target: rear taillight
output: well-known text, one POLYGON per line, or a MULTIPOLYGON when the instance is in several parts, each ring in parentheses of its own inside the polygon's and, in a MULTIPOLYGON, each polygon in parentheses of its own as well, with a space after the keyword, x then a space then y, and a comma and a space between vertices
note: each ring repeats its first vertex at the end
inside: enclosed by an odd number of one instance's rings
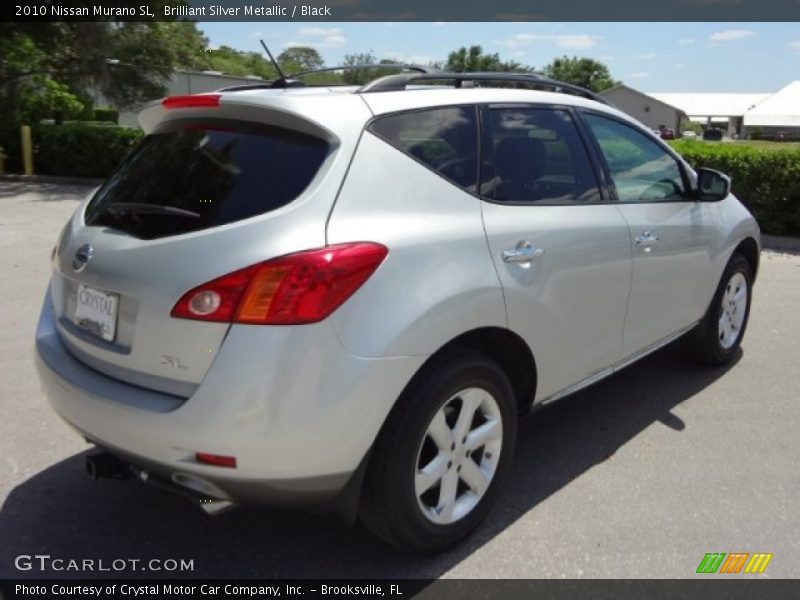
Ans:
POLYGON ((194 95, 173 96, 162 99, 162 106, 166 109, 191 108, 219 108, 221 94, 198 94, 194 95))
POLYGON ((373 273, 388 254, 387 248, 377 243, 362 242, 329 246, 284 256, 242 269, 208 282, 185 293, 171 311, 172 317, 209 321, 275 325, 312 323, 324 319, 348 299, 373 273))

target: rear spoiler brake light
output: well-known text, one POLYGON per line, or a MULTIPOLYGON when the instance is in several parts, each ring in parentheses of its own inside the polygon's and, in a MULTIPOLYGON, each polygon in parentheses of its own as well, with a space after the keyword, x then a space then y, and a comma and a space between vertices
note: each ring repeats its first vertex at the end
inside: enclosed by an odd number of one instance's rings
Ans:
POLYGON ((196 95, 185 95, 168 97, 162 100, 162 106, 166 109, 191 108, 218 108, 220 104, 221 94, 200 94, 196 95))

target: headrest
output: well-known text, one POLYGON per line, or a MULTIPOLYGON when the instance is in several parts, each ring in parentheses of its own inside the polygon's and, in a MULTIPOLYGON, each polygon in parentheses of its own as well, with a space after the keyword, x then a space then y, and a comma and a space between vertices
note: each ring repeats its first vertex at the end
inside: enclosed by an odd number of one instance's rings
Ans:
POLYGON ((501 178, 510 180, 532 182, 538 179, 544 173, 546 166, 546 152, 544 144, 541 140, 528 137, 513 137, 502 140, 498 145, 495 151, 495 162, 497 173, 501 178))

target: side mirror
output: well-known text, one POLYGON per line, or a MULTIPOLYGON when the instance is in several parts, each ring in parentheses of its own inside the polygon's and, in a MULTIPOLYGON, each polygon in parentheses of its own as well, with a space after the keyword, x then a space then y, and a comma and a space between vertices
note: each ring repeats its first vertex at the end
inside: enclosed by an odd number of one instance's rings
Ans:
POLYGON ((701 168, 697 170, 697 182, 698 186, 697 197, 698 201, 707 201, 711 202, 721 200, 727 197, 730 193, 731 181, 729 177, 722 173, 713 169, 701 168))

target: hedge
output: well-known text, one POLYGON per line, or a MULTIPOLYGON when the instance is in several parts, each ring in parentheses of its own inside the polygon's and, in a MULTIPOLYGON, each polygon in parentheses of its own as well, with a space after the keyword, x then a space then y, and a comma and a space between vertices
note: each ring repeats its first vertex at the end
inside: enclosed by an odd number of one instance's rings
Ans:
MULTIPOLYGON (((108 176, 142 137, 143 133, 137 129, 117 127, 112 124, 93 125, 88 123, 74 122, 61 125, 39 125, 32 127, 32 134, 34 150, 34 169, 36 174, 100 178, 108 176)), ((8 172, 22 172, 20 153, 19 130, 2 130, 0 134, 0 143, 9 157, 5 167, 8 172)))
POLYGON ((119 111, 116 109, 108 107, 96 107, 93 112, 93 120, 100 122, 109 122, 117 124, 119 119, 119 111))
POLYGON ((767 150, 738 145, 734 143, 723 143, 713 144, 696 141, 677 140, 671 144, 687 161, 693 168, 706 167, 719 170, 731 177, 733 193, 748 207, 756 218, 763 232, 770 234, 800 236, 800 150, 793 149, 767 150))

